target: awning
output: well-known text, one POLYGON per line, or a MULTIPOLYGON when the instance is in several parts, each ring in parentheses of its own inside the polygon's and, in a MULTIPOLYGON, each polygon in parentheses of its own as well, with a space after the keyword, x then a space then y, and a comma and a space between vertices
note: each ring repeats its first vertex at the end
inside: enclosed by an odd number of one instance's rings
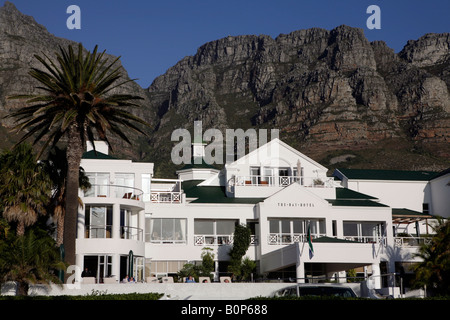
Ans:
POLYGON ((392 219, 393 223, 402 224, 408 224, 427 219, 432 218, 434 217, 431 215, 408 209, 404 208, 392 208, 392 219))

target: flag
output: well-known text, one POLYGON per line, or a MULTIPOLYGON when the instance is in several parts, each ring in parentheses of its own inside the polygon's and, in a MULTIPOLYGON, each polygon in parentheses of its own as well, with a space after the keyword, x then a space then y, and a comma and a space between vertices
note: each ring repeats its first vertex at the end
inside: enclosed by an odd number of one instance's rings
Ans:
POLYGON ((310 260, 314 255, 314 250, 313 248, 311 235, 310 224, 308 225, 307 234, 307 240, 309 247, 309 254, 310 260))

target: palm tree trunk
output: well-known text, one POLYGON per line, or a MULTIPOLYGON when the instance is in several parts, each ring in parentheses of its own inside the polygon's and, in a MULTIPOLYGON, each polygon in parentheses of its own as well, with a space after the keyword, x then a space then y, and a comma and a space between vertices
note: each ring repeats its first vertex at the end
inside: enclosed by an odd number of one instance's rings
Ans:
POLYGON ((62 243, 63 245, 64 237, 63 239, 64 231, 64 215, 60 214, 62 215, 58 216, 57 223, 57 237, 56 241, 58 248, 62 243))
POLYGON ((28 296, 29 285, 28 282, 24 281, 17 281, 17 291, 16 291, 18 296, 28 296))
POLYGON ((64 223, 64 232, 63 241, 65 253, 65 260, 70 265, 75 265, 76 263, 75 257, 78 213, 78 201, 79 179, 79 168, 84 147, 82 141, 80 130, 82 130, 76 123, 69 128, 68 138, 69 138, 67 149, 67 158, 68 168, 66 184, 66 209, 64 223))
POLYGON ((25 232, 25 222, 23 220, 19 219, 17 225, 17 231, 16 229, 17 236, 23 236, 25 232))

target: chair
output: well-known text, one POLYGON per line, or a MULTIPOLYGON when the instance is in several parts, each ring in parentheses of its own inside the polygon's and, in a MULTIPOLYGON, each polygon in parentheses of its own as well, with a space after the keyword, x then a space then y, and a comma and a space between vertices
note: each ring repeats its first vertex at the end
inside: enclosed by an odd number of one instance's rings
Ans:
POLYGON ((104 278, 103 281, 104 284, 116 284, 117 282, 115 278, 116 277, 107 277, 109 278, 104 278))
POLYGON ((82 283, 85 284, 95 284, 96 282, 96 278, 94 277, 86 277, 82 278, 82 283))
POLYGON ((173 277, 162 277, 162 282, 165 283, 174 283, 173 277))
POLYGON ((210 283, 210 278, 208 277, 199 277, 199 282, 202 283, 210 283))
POLYGON ((231 277, 227 276, 223 276, 225 277, 220 277, 220 282, 223 283, 231 283, 231 277))
POLYGON ((159 283, 159 281, 157 277, 147 277, 146 280, 147 283, 159 283))

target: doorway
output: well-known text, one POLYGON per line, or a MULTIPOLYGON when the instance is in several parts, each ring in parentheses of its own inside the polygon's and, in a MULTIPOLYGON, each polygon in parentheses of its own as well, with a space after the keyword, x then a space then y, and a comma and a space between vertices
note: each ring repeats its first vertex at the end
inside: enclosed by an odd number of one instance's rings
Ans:
POLYGON ((103 278, 112 276, 112 256, 108 255, 91 255, 89 256, 84 256, 84 270, 87 268, 90 277, 96 277, 96 283, 103 283, 103 278))

